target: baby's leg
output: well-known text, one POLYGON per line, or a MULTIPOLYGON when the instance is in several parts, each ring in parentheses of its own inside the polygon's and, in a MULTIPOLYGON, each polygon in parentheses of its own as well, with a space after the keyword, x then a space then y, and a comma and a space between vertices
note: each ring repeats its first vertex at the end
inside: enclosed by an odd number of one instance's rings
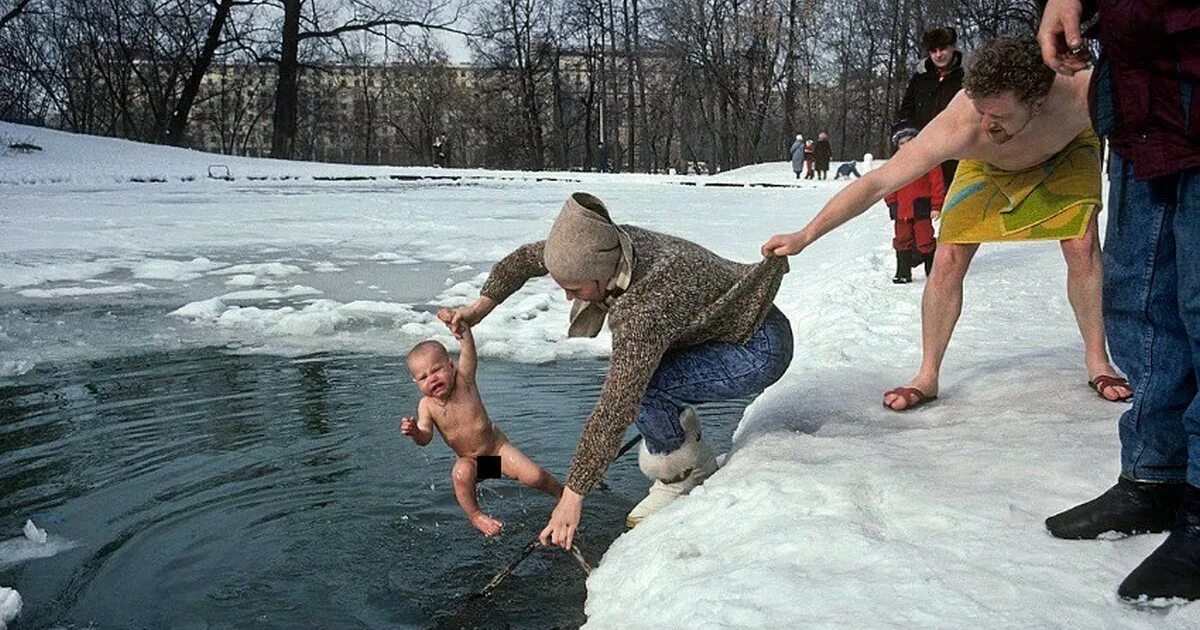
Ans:
POLYGON ((504 476, 517 479, 527 486, 541 491, 557 498, 562 495, 562 486, 554 476, 531 460, 511 443, 507 442, 497 450, 501 458, 501 471, 504 476))
POLYGON ((452 477, 456 498, 473 526, 486 536, 491 537, 499 533, 504 523, 487 515, 480 508, 476 499, 477 461, 471 457, 459 457, 452 468, 452 477))

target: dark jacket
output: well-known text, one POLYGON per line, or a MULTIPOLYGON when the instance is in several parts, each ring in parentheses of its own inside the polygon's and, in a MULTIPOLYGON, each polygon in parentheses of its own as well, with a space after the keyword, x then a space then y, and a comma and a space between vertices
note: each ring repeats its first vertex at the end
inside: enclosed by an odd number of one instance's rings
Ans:
POLYGON ((944 77, 939 74, 931 59, 926 58, 924 64, 925 70, 912 76, 909 81, 896 120, 905 120, 918 129, 922 128, 947 106, 956 93, 961 89, 963 79, 962 54, 956 50, 949 66, 949 71, 944 77))
POLYGON ((828 171, 831 157, 831 148, 829 140, 822 140, 818 139, 814 144, 814 169, 817 171, 828 171))
POLYGON ((1093 123, 1098 133, 1108 135, 1113 150, 1132 164, 1136 179, 1145 180, 1200 167, 1200 9, 1194 0, 1102 0, 1099 4, 1100 17, 1098 34, 1102 49, 1101 59, 1092 76, 1091 100, 1093 123))

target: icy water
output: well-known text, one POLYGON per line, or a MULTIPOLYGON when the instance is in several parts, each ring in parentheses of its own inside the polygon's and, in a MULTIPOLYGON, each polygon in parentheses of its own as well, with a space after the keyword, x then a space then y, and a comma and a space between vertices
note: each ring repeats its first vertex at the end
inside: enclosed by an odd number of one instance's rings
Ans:
MULTIPOLYGON (((453 454, 438 440, 421 449, 399 434, 396 419, 416 408, 416 391, 405 377, 401 357, 323 355, 289 358, 199 349, 40 367, 0 383, 0 540, 18 536, 26 518, 78 545, 53 557, 0 568, 0 584, 17 588, 26 603, 16 627, 184 628, 223 627, 573 627, 583 623, 584 581, 577 566, 564 554, 540 549, 487 600, 468 600, 541 529, 552 506, 550 499, 510 481, 489 481, 480 490, 483 506, 507 524, 498 540, 485 540, 466 524, 453 498, 449 475, 453 454)), ((517 445, 558 476, 566 472, 584 418, 598 394, 606 363, 597 359, 535 365, 486 360, 480 367, 480 385, 491 414, 517 445)), ((624 515, 648 485, 636 467, 635 451, 613 465, 605 486, 588 497, 579 543, 592 564, 622 531, 624 515)), ((725 451, 744 403, 705 407, 707 436, 725 451)))
MULTIPOLYGON (((77 545, 50 558, 0 565, 0 586, 17 588, 25 602, 15 627, 186 628, 223 627, 572 627, 583 623, 584 581, 573 560, 553 550, 539 550, 487 600, 467 601, 545 525, 553 501, 512 481, 487 482, 480 491, 484 508, 507 523, 500 539, 486 540, 467 525, 453 497, 449 474, 454 455, 438 440, 422 449, 398 433, 397 421, 416 410, 416 390, 408 380, 400 355, 417 340, 447 333, 431 315, 437 307, 474 298, 490 265, 519 244, 546 233, 556 209, 575 184, 514 182, 452 187, 394 184, 196 183, 153 186, 48 186, 15 189, 0 214, 0 493, 0 546, 18 536, 26 519, 77 545)), ((480 384, 491 415, 519 447, 556 475, 564 475, 607 368, 601 341, 563 340, 568 304, 547 280, 535 280, 480 324, 480 384)), ((579 544, 593 565, 623 529, 624 515, 647 490, 634 452, 623 457, 587 501, 579 544)), ((660 186, 613 185, 596 191, 624 210, 622 218, 688 234, 703 204, 728 193, 670 189, 694 210, 662 214, 647 199, 661 199, 660 186)), ((725 451, 744 402, 702 409, 707 438, 725 451)), ((740 216, 706 217, 752 245, 769 233, 745 234, 740 216)))

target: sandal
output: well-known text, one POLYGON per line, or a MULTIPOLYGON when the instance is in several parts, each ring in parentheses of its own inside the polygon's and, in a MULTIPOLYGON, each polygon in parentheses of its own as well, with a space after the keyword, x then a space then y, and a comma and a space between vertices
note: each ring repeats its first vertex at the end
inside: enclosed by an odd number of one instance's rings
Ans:
POLYGON ((885 402, 883 403, 885 408, 899 412, 911 410, 937 399, 936 395, 931 396, 927 395, 919 389, 911 387, 896 387, 885 392, 883 396, 893 395, 897 395, 905 401, 907 406, 901 409, 897 409, 892 407, 885 402))
POLYGON ((1132 399, 1132 388, 1126 378, 1118 376, 1106 375, 1100 375, 1088 381, 1088 385, 1102 398, 1110 402, 1124 402, 1132 399), (1127 389, 1131 392, 1123 397, 1115 398, 1110 398, 1104 395, 1104 390, 1116 387, 1122 387, 1127 389))

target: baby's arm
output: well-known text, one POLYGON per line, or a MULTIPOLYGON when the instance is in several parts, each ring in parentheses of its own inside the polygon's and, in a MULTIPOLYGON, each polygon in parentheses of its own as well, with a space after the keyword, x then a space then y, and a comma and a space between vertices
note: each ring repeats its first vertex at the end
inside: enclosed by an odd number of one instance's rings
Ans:
POLYGON ((461 336, 459 337, 460 347, 459 363, 458 367, 463 376, 471 382, 475 382, 477 363, 477 359, 476 346, 472 331, 470 327, 463 327, 461 336))
POLYGON ((425 446, 432 440, 434 423, 426 407, 424 399, 418 405, 418 417, 415 421, 411 417, 406 417, 401 420, 400 427, 402 433, 410 437, 418 446, 425 446))

